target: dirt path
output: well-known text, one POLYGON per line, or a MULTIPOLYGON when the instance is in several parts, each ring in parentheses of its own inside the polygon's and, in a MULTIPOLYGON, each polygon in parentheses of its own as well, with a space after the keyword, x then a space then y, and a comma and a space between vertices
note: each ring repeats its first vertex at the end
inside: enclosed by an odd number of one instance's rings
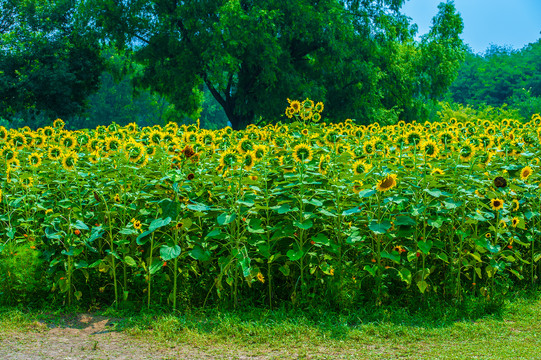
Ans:
POLYGON ((60 360, 83 359, 87 360, 110 359, 126 360, 155 359, 265 359, 280 358, 279 353, 271 353, 262 356, 238 353, 221 354, 215 350, 201 349, 190 346, 169 346, 162 344, 153 344, 151 339, 140 338, 111 330, 116 319, 99 316, 92 316, 88 314, 81 314, 72 319, 66 319, 66 323, 61 325, 55 325, 39 322, 34 323, 30 328, 19 332, 0 330, 0 360, 24 360, 51 359, 60 360))

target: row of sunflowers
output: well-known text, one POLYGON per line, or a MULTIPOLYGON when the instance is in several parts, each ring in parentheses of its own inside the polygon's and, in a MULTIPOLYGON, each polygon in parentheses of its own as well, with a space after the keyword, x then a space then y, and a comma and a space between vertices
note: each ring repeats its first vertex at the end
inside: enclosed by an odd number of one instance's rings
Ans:
POLYGON ((467 293, 491 299, 517 286, 532 286, 539 280, 541 194, 539 172, 541 116, 535 114, 527 124, 508 119, 499 123, 483 119, 472 122, 403 123, 390 126, 358 125, 350 119, 336 124, 322 122, 323 103, 290 100, 286 115, 292 122, 258 127, 251 125, 244 131, 200 129, 198 124, 139 127, 135 123, 69 131, 59 118, 43 129, 0 129, 0 298, 7 303, 29 301, 37 293, 54 302, 76 303, 165 305, 174 307, 221 302, 236 305, 248 302, 273 306, 279 303, 303 304, 323 301, 348 307, 361 301, 385 302, 392 298, 426 296, 461 299, 467 293))

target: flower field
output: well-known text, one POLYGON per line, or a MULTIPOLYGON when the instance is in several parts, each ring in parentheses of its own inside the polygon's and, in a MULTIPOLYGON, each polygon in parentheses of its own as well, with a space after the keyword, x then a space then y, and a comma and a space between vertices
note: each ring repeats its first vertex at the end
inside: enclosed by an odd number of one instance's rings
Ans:
POLYGON ((478 120, 464 123, 452 119, 439 123, 400 123, 390 126, 360 126, 349 120, 336 124, 323 124, 321 103, 291 101, 286 113, 292 123, 258 127, 252 125, 242 132, 227 128, 211 132, 192 125, 138 128, 134 123, 122 127, 115 125, 88 130, 67 131, 59 118, 50 126, 33 131, 28 128, 10 130, 0 127, 0 303, 30 302, 36 295, 53 302, 113 305, 132 303, 142 307, 157 304, 174 308, 223 302, 234 305, 249 302, 273 307, 281 303, 304 304, 321 301, 348 307, 363 301, 380 303, 424 296, 459 299, 467 293, 491 299, 518 286, 531 286, 538 281, 541 252, 541 194, 539 170, 541 117, 535 114, 530 122, 478 120))

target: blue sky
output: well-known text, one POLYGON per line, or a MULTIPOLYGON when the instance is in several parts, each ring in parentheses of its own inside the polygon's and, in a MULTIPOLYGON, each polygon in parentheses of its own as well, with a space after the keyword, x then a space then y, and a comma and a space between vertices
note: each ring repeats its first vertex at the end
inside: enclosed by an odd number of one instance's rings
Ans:
MULTIPOLYGON (((477 53, 484 53, 488 46, 492 44, 503 46, 510 46, 515 49, 520 49, 526 45, 537 41, 541 36, 541 0, 455 0, 454 3, 464 22, 464 30, 461 38, 477 53)), ((432 19, 437 13, 437 7, 441 0, 406 0, 401 12, 412 18, 412 22, 418 25, 418 35, 423 35, 428 32, 432 19)))

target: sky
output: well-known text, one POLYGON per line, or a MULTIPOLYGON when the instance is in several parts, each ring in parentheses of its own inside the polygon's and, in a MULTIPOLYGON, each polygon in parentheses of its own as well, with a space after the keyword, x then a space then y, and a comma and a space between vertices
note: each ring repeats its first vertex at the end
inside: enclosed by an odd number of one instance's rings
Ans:
MULTIPOLYGON (((466 44, 470 46, 475 53, 484 53, 490 45, 509 46, 514 49, 518 50, 531 43, 535 42, 541 38, 541 0, 454 0, 455 7, 462 17, 464 24, 462 38, 466 44)), ((418 25, 418 36, 426 34, 430 28, 432 19, 438 12, 437 7, 441 0, 407 0, 402 8, 401 12, 412 18, 412 22, 418 25)))

